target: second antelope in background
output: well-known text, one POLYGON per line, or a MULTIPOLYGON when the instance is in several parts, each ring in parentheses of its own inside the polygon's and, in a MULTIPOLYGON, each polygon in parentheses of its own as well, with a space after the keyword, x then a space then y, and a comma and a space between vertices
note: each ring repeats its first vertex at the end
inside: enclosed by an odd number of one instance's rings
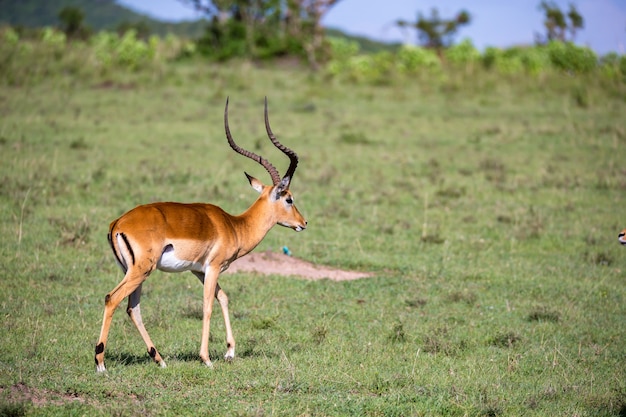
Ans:
POLYGON ((228 98, 224 113, 224 124, 227 141, 234 151, 255 161, 266 169, 272 180, 272 185, 266 185, 246 173, 250 185, 261 195, 242 215, 231 215, 213 204, 163 202, 141 205, 129 211, 110 224, 108 239, 118 264, 125 273, 124 278, 106 297, 102 327, 95 349, 96 371, 101 372, 106 370, 104 363, 104 353, 114 310, 128 296, 127 312, 147 346, 148 354, 162 367, 167 366, 155 347, 143 324, 140 309, 140 300, 142 284, 155 269, 170 272, 190 271, 203 283, 203 323, 199 356, 208 367, 212 366, 208 349, 210 326, 214 297, 218 300, 222 310, 226 329, 226 361, 235 357, 235 343, 228 314, 228 297, 218 284, 218 277, 232 262, 253 250, 262 240, 270 229, 277 224, 299 231, 306 229, 307 223, 294 204, 294 199, 289 187, 298 163, 297 154, 279 142, 270 129, 266 98, 264 115, 267 134, 271 142, 290 158, 290 165, 282 179, 276 168, 267 160, 238 146, 231 136, 228 121, 228 98))

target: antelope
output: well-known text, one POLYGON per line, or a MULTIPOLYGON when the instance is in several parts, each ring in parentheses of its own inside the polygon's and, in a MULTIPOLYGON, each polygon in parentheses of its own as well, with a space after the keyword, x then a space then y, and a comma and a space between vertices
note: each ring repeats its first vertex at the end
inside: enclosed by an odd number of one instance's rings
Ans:
POLYGON ((256 201, 241 215, 231 215, 216 205, 201 203, 160 202, 138 206, 112 222, 109 227, 108 240, 118 265, 125 273, 124 278, 105 298, 104 315, 101 330, 95 349, 96 372, 105 372, 104 353, 114 311, 123 300, 128 297, 127 313, 139 332, 147 347, 149 356, 161 367, 166 367, 166 363, 155 347, 143 323, 140 310, 140 298, 143 283, 155 269, 167 272, 191 271, 203 284, 203 321, 199 357, 207 367, 212 367, 208 348, 211 318, 214 298, 218 300, 224 317, 227 350, 224 357, 228 362, 235 357, 235 343, 228 313, 228 297, 218 283, 219 274, 227 269, 232 262, 250 252, 258 245, 273 226, 277 224, 290 228, 298 232, 306 228, 307 222, 296 207, 289 187, 298 163, 298 155, 277 140, 270 127, 268 115, 267 98, 265 98, 265 125, 268 137, 274 146, 288 156, 290 163, 285 175, 281 178, 277 169, 266 159, 238 146, 232 138, 228 121, 228 98, 224 109, 224 124, 227 142, 234 151, 259 163, 270 174, 272 185, 265 185, 257 179, 244 172, 252 188, 260 194, 256 201))
POLYGON ((618 238, 619 242, 623 245, 626 245, 626 228, 619 233, 618 238))

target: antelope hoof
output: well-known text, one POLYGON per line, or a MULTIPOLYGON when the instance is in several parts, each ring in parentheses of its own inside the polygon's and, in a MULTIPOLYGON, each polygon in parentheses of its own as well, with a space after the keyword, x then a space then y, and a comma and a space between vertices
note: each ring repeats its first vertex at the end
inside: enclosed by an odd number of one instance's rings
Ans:
POLYGON ((234 347, 230 347, 232 348, 229 348, 224 356, 224 359, 229 362, 233 360, 235 356, 235 352, 234 347))
POLYGON ((166 368, 167 366, 164 360, 162 360, 158 363, 161 368, 166 368))
POLYGON ((96 372, 98 373, 102 373, 106 372, 106 368, 103 362, 102 364, 98 364, 96 367, 96 372))
POLYGON ((213 365, 211 361, 210 360, 206 360, 205 362, 204 360, 204 363, 208 368, 213 369, 213 365))

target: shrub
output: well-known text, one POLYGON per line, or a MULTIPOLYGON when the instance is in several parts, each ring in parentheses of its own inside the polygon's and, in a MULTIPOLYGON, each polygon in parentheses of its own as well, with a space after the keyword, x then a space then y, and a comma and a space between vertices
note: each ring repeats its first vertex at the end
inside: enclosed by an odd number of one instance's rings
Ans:
POLYGON ((520 48, 521 54, 521 59, 525 69, 529 73, 535 75, 549 70, 550 66, 550 58, 548 53, 545 48, 537 47, 530 47, 528 48, 520 48))
POLYGON ((156 45, 159 40, 155 37, 151 37, 147 43, 137 38, 137 32, 135 29, 131 29, 124 34, 116 46, 115 51, 117 64, 128 69, 135 70, 151 62, 155 55, 156 45))
POLYGON ((41 39, 42 43, 45 49, 46 54, 51 54, 55 59, 59 60, 62 58, 65 51, 67 41, 67 37, 65 33, 61 32, 49 27, 47 27, 42 30, 41 39))
POLYGON ((597 67, 598 62, 596 54, 589 48, 577 46, 569 42, 552 41, 546 46, 551 62, 556 68, 573 73, 589 73, 597 67))
POLYGON ((374 54, 355 55, 344 61, 333 60, 327 65, 327 70, 331 75, 357 83, 378 84, 387 84, 392 81, 395 70, 395 64, 394 55, 390 52, 385 51, 374 54))
POLYGON ((2 30, 2 43, 5 43, 10 46, 15 46, 19 43, 20 38, 19 34, 12 28, 9 27, 2 30))
POLYGON ((403 73, 414 73, 422 69, 428 68, 437 69, 441 68, 441 61, 434 51, 420 47, 408 45, 403 45, 398 52, 396 56, 396 65, 399 71, 403 73))
POLYGON ((43 30, 41 39, 44 45, 52 47, 65 47, 67 38, 65 34, 54 29, 46 26, 43 30))
POLYGON ((487 47, 481 59, 482 63, 485 68, 491 70, 495 70, 501 73, 509 74, 521 72, 523 65, 520 58, 517 54, 494 47, 487 47))
POLYGON ((450 47, 444 51, 444 55, 447 61, 458 66, 467 66, 479 61, 481 56, 479 51, 474 46, 470 39, 466 38, 464 40, 457 44, 450 47))
POLYGON ((159 39, 153 36, 146 42, 137 38, 137 33, 133 28, 124 34, 121 38, 115 33, 111 32, 101 32, 91 38, 91 44, 93 48, 93 52, 97 65, 106 70, 114 66, 132 70, 137 70, 148 65, 154 60, 159 39))
POLYGON ((501 49, 494 47, 487 47, 482 57, 482 61, 483 65, 486 69, 491 69, 495 68, 497 60, 502 58, 503 52, 501 49))
POLYGON ((91 38, 91 45, 93 48, 93 53, 96 61, 96 65, 106 69, 111 67, 113 63, 113 51, 118 38, 117 34, 110 32, 100 32, 91 38))
POLYGON ((600 68, 600 72, 604 78, 611 79, 616 79, 618 80, 622 78, 622 72, 620 68, 620 56, 616 53, 612 52, 600 58, 599 63, 600 68))
POLYGON ((514 47, 506 50, 490 47, 488 47, 482 57, 483 66, 488 69, 493 69, 504 74, 516 74, 524 72, 535 75, 548 70, 551 64, 548 55, 544 49, 536 47, 514 47))
POLYGON ((333 37, 329 37, 328 41, 330 48, 330 54, 331 58, 327 65, 326 69, 328 73, 334 76, 340 76, 349 72, 350 72, 351 62, 359 54, 359 46, 357 42, 351 41, 343 38, 333 37))
POLYGON ((330 56, 331 62, 341 62, 345 63, 351 58, 355 56, 359 53, 359 45, 357 42, 342 38, 334 37, 328 37, 328 43, 330 47, 330 56))

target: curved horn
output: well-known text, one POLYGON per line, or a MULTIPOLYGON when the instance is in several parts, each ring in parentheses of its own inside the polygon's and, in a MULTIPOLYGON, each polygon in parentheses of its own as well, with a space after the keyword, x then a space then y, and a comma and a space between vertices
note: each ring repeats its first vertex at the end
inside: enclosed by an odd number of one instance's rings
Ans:
POLYGON ((270 127, 268 115, 268 106, 267 97, 265 97, 265 113, 264 111, 266 130, 269 138, 274 145, 285 154, 290 158, 290 164, 285 176, 286 177, 292 178, 298 164, 298 156, 294 151, 280 143, 276 138, 272 131, 270 127))
POLYGON ((229 98, 227 98, 225 107, 224 118, 225 131, 228 142, 231 148, 238 153, 255 161, 262 165, 267 171, 271 176, 273 185, 279 184, 281 180, 280 175, 277 170, 269 161, 254 153, 246 150, 238 146, 234 141, 231 135, 228 122, 228 110, 229 98))

